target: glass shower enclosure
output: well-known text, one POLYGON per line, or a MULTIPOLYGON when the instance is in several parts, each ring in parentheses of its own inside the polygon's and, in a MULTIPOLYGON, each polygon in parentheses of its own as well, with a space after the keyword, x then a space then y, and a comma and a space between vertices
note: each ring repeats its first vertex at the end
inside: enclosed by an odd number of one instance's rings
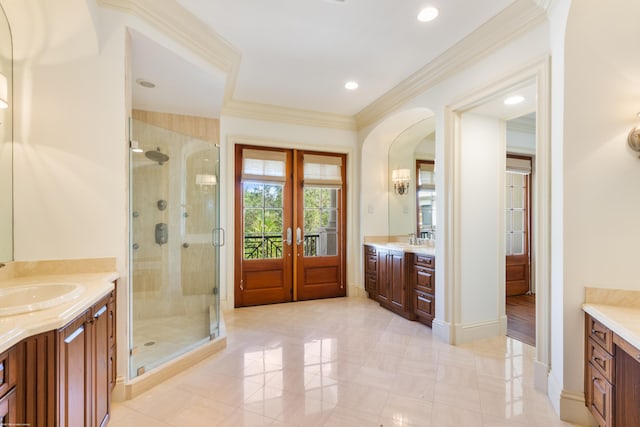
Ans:
POLYGON ((219 147, 212 143, 137 120, 131 120, 130 179, 130 324, 130 378, 134 378, 218 336, 219 330, 219 250, 223 237, 219 224, 219 147))

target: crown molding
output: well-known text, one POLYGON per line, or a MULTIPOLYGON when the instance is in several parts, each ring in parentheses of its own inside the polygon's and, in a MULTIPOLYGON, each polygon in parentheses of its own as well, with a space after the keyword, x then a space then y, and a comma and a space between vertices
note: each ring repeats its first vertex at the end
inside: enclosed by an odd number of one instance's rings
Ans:
POLYGON ((223 105, 222 111, 222 115, 227 115, 251 119, 307 126, 342 129, 344 130, 357 131, 357 126, 354 117, 299 109, 250 102, 233 100, 230 100, 223 105))
POLYGON ((546 11, 549 10, 553 3, 555 3, 556 0, 534 0, 536 4, 544 10, 546 11))
POLYGON ((506 126, 508 130, 526 133, 535 134, 536 132, 536 120, 535 116, 531 116, 527 115, 512 120, 508 120, 506 126))
MULTIPOLYGON (((379 120, 417 95, 424 92, 444 80, 488 55, 545 20, 546 16, 545 11, 529 0, 518 0, 488 21, 428 64, 417 71, 356 114, 355 118, 358 128, 363 128, 379 120)), ((554 0, 535 0, 539 2, 549 3, 554 0)))
POLYGON ((99 6, 114 9, 140 18, 154 27, 162 31, 174 40, 183 45, 229 75, 232 79, 232 83, 235 83, 235 75, 239 67, 241 55, 232 45, 208 26, 184 8, 174 1, 142 0, 96 0, 99 6))

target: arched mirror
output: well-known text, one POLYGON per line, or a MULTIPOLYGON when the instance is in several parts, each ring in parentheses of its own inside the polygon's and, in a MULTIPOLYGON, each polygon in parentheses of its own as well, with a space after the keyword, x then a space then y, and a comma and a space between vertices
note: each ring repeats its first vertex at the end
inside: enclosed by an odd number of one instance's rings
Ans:
POLYGON ((13 119, 12 94, 13 68, 12 37, 10 27, 5 13, 0 4, 0 262, 13 261, 13 148, 12 144, 13 138, 13 119))
POLYGON ((389 236, 407 236, 415 233, 417 237, 432 238, 435 227, 435 184, 433 172, 433 167, 435 159, 435 119, 431 117, 420 121, 411 126, 398 135, 389 148, 388 162, 389 178, 389 202, 388 206, 389 220, 389 236), (429 174, 426 170, 430 168, 425 165, 431 165, 429 174))

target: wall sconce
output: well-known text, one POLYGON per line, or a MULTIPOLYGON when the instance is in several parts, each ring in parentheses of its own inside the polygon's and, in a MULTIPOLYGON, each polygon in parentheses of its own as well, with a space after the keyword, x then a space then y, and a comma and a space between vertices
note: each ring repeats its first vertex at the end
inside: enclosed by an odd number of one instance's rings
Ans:
POLYGON ((394 193, 398 195, 403 195, 407 194, 409 188, 410 178, 410 169, 397 169, 392 171, 392 178, 394 193))
MULTIPOLYGON (((632 128, 628 135, 628 139, 627 140, 629 147, 633 150, 637 152, 640 152, 640 124, 632 128)), ((640 118, 640 112, 636 115, 640 118)))
POLYGON ((0 73, 0 109, 4 109, 8 108, 8 84, 6 76, 4 74, 0 73))

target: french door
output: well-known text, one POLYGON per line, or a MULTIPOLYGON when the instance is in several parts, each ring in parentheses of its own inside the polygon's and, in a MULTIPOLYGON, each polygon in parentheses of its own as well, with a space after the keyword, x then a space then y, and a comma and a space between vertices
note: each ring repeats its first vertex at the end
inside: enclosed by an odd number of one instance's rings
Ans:
POLYGON ((345 278, 345 230, 346 206, 345 155, 288 149, 236 145, 235 152, 235 303, 236 307, 342 296, 346 295, 345 278))
POLYGON ((522 295, 530 292, 530 249, 531 199, 530 194, 531 170, 531 158, 522 156, 507 156, 505 214, 506 230, 506 296, 522 295))

